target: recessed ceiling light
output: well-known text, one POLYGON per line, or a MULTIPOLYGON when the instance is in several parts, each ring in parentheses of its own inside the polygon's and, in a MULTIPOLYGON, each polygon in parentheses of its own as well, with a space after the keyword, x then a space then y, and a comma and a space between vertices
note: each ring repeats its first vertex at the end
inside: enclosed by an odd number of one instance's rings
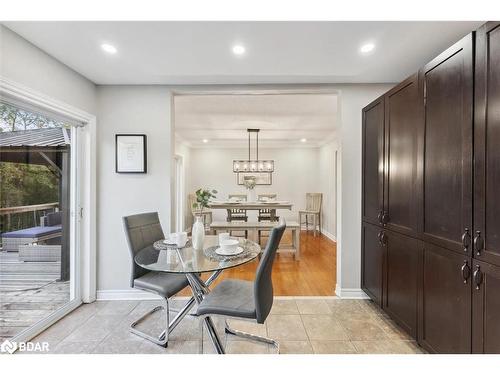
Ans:
POLYGON ((246 51, 245 47, 242 45, 234 45, 232 49, 233 54, 234 54, 238 56, 244 55, 246 51))
POLYGON ((203 139, 202 142, 204 143, 208 143, 208 139, 203 139))
POLYGON ((101 46, 102 50, 110 54, 114 54, 118 52, 117 51, 116 47, 112 45, 107 43, 102 43, 101 46))
POLYGON ((306 138, 303 138, 299 140, 304 143, 305 142, 307 142, 307 139, 306 138))
POLYGON ((375 44, 373 43, 366 43, 360 47, 360 52, 364 54, 366 54, 373 51, 375 48, 375 44))

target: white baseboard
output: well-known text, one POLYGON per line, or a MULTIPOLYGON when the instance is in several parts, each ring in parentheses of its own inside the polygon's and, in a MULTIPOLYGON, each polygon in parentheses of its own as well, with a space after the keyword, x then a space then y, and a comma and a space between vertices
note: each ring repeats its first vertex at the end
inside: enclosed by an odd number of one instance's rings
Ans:
POLYGON ((331 233, 325 229, 323 229, 325 228, 321 229, 321 233, 331 240, 335 242, 336 242, 336 236, 331 233))
POLYGON ((156 299, 160 300, 161 298, 155 294, 142 291, 135 289, 127 289, 123 290, 97 290, 97 296, 96 300, 100 301, 109 300, 156 300, 156 299))
POLYGON ((344 299, 369 299, 368 295, 362 290, 357 288, 340 288, 337 284, 336 288, 335 293, 339 298, 344 299))

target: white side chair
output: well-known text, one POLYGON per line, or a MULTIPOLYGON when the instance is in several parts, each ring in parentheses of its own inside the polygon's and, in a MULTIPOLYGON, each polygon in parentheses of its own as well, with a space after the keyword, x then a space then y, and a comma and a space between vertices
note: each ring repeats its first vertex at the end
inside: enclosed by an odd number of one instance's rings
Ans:
POLYGON ((317 227, 319 227, 319 232, 321 235, 321 225, 322 203, 322 193, 306 193, 306 210, 299 210, 299 222, 302 226, 302 218, 305 217, 306 231, 308 231, 309 221, 312 216, 312 221, 314 233, 315 237, 317 233, 317 227))

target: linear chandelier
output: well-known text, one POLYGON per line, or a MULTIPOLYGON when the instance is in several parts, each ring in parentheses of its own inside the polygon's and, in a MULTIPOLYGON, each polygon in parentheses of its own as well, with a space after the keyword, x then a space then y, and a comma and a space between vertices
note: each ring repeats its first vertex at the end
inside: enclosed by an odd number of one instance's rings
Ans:
POLYGON ((233 160, 233 173, 248 172, 265 172, 270 173, 274 172, 274 160, 259 160, 258 153, 259 143, 258 136, 260 129, 247 129, 248 135, 248 160, 233 160), (256 159, 251 159, 251 133, 255 133, 256 137, 256 159))

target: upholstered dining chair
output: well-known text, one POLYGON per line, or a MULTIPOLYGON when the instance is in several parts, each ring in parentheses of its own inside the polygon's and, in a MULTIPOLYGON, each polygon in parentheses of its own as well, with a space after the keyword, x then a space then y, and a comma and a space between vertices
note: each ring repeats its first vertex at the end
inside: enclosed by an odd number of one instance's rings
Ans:
POLYGON ((205 298, 199 305, 196 314, 200 317, 201 331, 202 332, 200 350, 203 354, 203 321, 206 316, 222 316, 226 319, 225 324, 225 329, 226 333, 252 340, 274 345, 279 353, 279 343, 273 339, 248 333, 230 328, 226 318, 248 320, 263 324, 269 314, 273 304, 273 298, 272 269, 277 250, 286 226, 284 219, 281 219, 277 226, 272 229, 266 246, 264 250, 257 269, 256 276, 254 282, 236 279, 226 279, 219 283, 205 298))
MULTIPOLYGON (((240 221, 247 222, 248 220, 247 210, 243 209, 236 208, 232 209, 228 209, 227 212, 227 222, 236 222, 240 221)), ((229 194, 228 197, 231 201, 232 198, 236 198, 240 200, 241 201, 246 201, 248 197, 244 194, 229 194)), ((248 238, 248 231, 245 231, 245 238, 248 238)), ((230 231, 230 235, 232 235, 232 231, 230 231)))
MULTIPOLYGON (((132 265, 130 281, 130 287, 149 292, 160 296, 164 301, 164 306, 157 306, 139 319, 131 324, 130 329, 131 332, 158 345, 164 346, 168 346, 169 328, 170 323, 169 314, 169 298, 175 295, 184 288, 189 285, 186 276, 182 274, 177 275, 160 272, 155 272, 146 270, 135 263, 134 258, 139 251, 148 247, 152 247, 154 242, 164 238, 164 234, 159 221, 158 213, 152 212, 128 216, 123 218, 124 227, 132 260, 132 265), (160 310, 164 310, 166 315, 165 326, 165 330, 157 337, 146 334, 135 327, 151 315, 160 310)), ((182 310, 182 312, 191 307, 189 302, 182 310)))
POLYGON ((305 216, 306 231, 308 231, 309 224, 308 219, 311 215, 313 220, 312 225, 313 223, 314 236, 316 236, 317 231, 317 227, 319 227, 319 234, 321 234, 321 226, 322 204, 322 193, 306 193, 306 210, 299 210, 299 224, 302 225, 302 217, 305 216))

